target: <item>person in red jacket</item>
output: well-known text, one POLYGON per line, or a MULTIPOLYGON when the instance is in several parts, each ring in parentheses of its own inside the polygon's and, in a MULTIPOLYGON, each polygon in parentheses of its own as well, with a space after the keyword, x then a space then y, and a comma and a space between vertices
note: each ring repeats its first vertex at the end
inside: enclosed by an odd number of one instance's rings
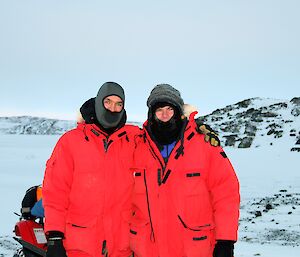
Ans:
POLYGON ((133 214, 130 221, 130 245, 136 257, 233 257, 234 244, 237 240, 240 196, 238 179, 231 164, 224 151, 221 147, 214 147, 203 140, 204 135, 197 133, 197 126, 194 119, 196 113, 192 113, 188 120, 182 116, 183 112, 183 101, 179 91, 167 84, 159 84, 152 90, 147 102, 149 108, 148 119, 144 124, 143 134, 137 142, 132 169, 134 180, 134 186, 132 199, 133 203, 133 214))
POLYGON ((134 138, 141 132, 137 126, 125 125, 126 119, 126 113, 124 108, 125 98, 123 89, 118 83, 108 82, 101 86, 95 99, 89 100, 81 110, 87 122, 78 123, 77 128, 67 132, 59 139, 49 160, 47 161, 43 184, 43 203, 45 210, 45 231, 48 238, 48 244, 47 257, 106 256, 108 251, 110 257, 130 257, 128 220, 130 213, 130 194, 133 183, 132 175, 129 171, 135 145, 134 138), (94 115, 90 116, 85 112, 94 106, 93 111, 94 115))

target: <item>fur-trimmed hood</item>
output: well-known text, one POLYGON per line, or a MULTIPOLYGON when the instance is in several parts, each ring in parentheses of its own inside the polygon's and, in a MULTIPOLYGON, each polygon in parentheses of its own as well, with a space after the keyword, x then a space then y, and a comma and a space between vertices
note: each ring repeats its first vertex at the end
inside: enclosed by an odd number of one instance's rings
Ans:
POLYGON ((196 112, 194 111, 199 111, 196 109, 198 108, 194 106, 189 104, 184 104, 183 107, 183 111, 184 115, 188 120, 189 118, 191 113, 196 112))

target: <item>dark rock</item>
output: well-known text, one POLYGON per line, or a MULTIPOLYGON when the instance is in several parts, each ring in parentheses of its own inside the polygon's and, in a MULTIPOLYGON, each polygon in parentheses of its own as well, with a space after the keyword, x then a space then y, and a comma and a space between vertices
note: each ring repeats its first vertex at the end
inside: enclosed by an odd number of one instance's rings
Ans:
POLYGON ((291 110, 291 114, 296 117, 298 117, 300 114, 300 108, 298 107, 299 108, 296 107, 291 110))
POLYGON ((250 123, 247 123, 245 129, 245 133, 249 136, 255 136, 257 129, 257 127, 250 123))
POLYGON ((285 103, 278 103, 268 106, 273 109, 279 110, 280 109, 286 108, 289 106, 285 103))
POLYGON ((279 138, 283 136, 283 130, 278 130, 280 131, 277 131, 273 134, 275 134, 274 137, 275 138, 279 138))
POLYGON ((221 116, 216 116, 218 117, 214 116, 211 118, 212 123, 213 122, 214 122, 222 120, 224 118, 221 116))
POLYGON ((273 209, 273 206, 272 205, 268 203, 265 207, 267 210, 273 209))
POLYGON ((295 151, 300 152, 300 147, 295 147, 291 148, 291 151, 295 151))
POLYGON ((270 135, 275 133, 276 131, 274 129, 270 129, 267 133, 267 135, 270 135))
POLYGON ((293 100, 292 98, 290 102, 294 104, 295 105, 300 105, 300 97, 294 97, 293 100))
POLYGON ((251 103, 251 99, 248 99, 241 101, 236 104, 237 105, 242 108, 247 108, 251 103))
POLYGON ((231 135, 227 136, 224 136, 225 140, 226 138, 225 145, 226 146, 235 146, 236 141, 237 139, 237 135, 231 135))
POLYGON ((267 111, 269 112, 261 113, 262 118, 263 117, 269 118, 273 117, 277 117, 279 115, 273 112, 271 112, 267 111))
POLYGON ((239 145, 238 144, 238 148, 248 148, 250 147, 252 143, 254 138, 252 137, 244 137, 241 141, 239 145))
POLYGON ((262 214, 261 211, 256 211, 255 213, 255 217, 259 217, 263 215, 262 214))

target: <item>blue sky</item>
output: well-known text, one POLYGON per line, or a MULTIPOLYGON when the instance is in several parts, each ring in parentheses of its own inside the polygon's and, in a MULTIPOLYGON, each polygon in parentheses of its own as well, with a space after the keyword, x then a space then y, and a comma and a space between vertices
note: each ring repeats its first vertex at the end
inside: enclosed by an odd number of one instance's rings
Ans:
POLYGON ((99 87, 106 81, 116 81, 123 86, 127 94, 126 109, 130 120, 145 120, 147 111, 146 100, 153 86, 159 83, 168 83, 180 90, 185 101, 197 106, 200 114, 206 114, 214 110, 250 97, 266 97, 282 99, 290 99, 295 96, 300 96, 300 18, 299 14, 300 2, 296 0, 276 0, 180 1, 87 1, 72 0, 65 1, 11 0, 0 2, 0 116, 15 115, 33 115, 71 119, 75 119, 77 110, 85 100, 96 95, 99 87))

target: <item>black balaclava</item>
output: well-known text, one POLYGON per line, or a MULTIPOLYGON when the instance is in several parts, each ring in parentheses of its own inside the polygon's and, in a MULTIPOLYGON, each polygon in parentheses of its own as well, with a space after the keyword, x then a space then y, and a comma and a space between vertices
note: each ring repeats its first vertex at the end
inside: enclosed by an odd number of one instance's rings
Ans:
POLYGON ((123 105, 125 105, 125 96, 123 88, 118 84, 114 82, 106 82, 101 86, 95 99, 95 109, 96 117, 97 121, 100 125, 106 132, 111 132, 118 128, 122 126, 126 123, 126 112, 124 108, 119 112, 112 112, 104 107, 104 102, 103 104, 104 99, 108 96, 114 95, 119 97, 123 100, 123 105))
POLYGON ((166 145, 178 140, 183 126, 183 122, 182 118, 183 112, 183 105, 184 103, 179 91, 171 86, 167 84, 160 84, 152 89, 149 98, 148 96, 147 104, 149 108, 148 113, 148 127, 150 134, 154 137, 155 141, 161 145, 166 145), (166 106, 171 106, 174 110, 174 115, 169 121, 165 122, 158 120, 155 114, 156 109, 162 107, 166 106))
POLYGON ((178 140, 180 136, 180 133, 182 128, 183 122, 179 111, 178 108, 169 103, 165 102, 163 103, 158 103, 152 108, 151 112, 152 112, 150 120, 149 119, 150 130, 152 134, 156 140, 160 145, 166 145, 178 140), (170 120, 166 122, 164 122, 160 120, 156 117, 155 112, 158 108, 164 107, 166 106, 171 106, 174 110, 174 114, 170 120))

